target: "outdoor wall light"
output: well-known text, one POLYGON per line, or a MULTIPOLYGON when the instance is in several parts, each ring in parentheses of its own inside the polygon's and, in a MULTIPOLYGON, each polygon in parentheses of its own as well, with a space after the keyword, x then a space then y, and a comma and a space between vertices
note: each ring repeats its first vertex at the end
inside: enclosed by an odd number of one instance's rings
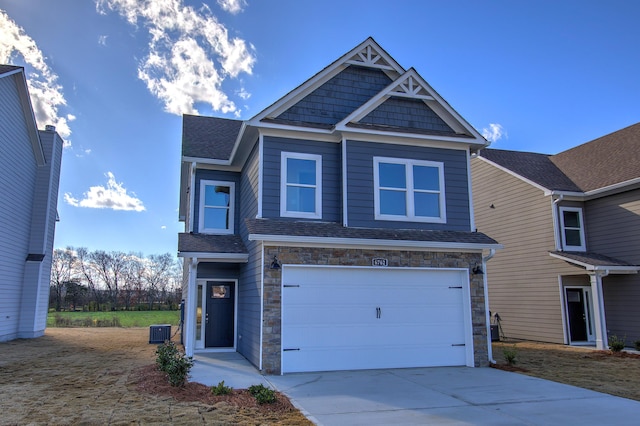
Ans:
POLYGON ((276 255, 274 255, 273 260, 270 266, 270 269, 280 269, 281 267, 280 263, 278 260, 276 255))
POLYGON ((482 275, 483 273, 483 271, 479 264, 478 266, 477 263, 472 270, 472 273, 476 275, 482 275))

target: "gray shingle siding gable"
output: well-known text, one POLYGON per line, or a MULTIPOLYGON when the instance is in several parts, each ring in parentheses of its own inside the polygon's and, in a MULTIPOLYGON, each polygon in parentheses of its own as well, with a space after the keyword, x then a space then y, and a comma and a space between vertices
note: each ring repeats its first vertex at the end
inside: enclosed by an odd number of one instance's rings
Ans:
POLYGON ((450 133, 455 133, 433 110, 422 101, 418 100, 401 98, 390 98, 358 122, 365 124, 369 124, 407 129, 416 129, 450 133))
POLYGON ((204 180, 211 180, 229 182, 235 182, 234 217, 234 233, 238 233, 239 220, 240 214, 240 174, 236 172, 221 171, 211 170, 199 169, 196 172, 195 187, 194 195, 193 232, 199 232, 200 193, 201 181, 204 180))
POLYGON ((466 151, 461 150, 374 143, 348 140, 347 145, 347 201, 348 223, 350 227, 442 230, 462 231, 470 231, 469 184, 468 180, 466 151), (374 199, 373 156, 425 160, 444 163, 447 222, 443 224, 416 222, 403 222, 375 220, 374 199))
POLYGON ((350 66, 331 79, 279 116, 278 119, 293 122, 314 123, 334 125, 358 108, 391 83, 391 79, 381 70, 367 68, 355 66, 350 66))
POLYGON ((263 164, 263 218, 275 218, 280 217, 280 186, 281 152, 305 153, 322 155, 322 221, 341 221, 341 149, 338 143, 323 142, 275 137, 263 137, 263 145, 264 159, 263 164))

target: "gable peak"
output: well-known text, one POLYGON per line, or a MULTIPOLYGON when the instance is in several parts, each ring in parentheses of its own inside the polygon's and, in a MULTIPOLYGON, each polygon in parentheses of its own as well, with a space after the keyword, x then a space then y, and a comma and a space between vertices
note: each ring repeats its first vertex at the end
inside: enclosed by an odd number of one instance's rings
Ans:
POLYGON ((351 56, 347 58, 345 62, 349 64, 391 71, 397 71, 397 70, 386 57, 388 56, 382 50, 372 39, 369 39, 359 48, 355 50, 351 56))

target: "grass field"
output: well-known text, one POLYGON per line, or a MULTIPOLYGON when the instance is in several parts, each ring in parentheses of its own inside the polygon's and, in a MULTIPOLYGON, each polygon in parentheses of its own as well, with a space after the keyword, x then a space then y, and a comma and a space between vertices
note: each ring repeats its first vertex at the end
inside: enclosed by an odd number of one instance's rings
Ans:
POLYGON ((179 325, 180 311, 113 311, 111 312, 52 312, 48 314, 47 323, 47 327, 80 327, 103 326, 138 327, 147 327, 153 324, 164 324, 179 325))

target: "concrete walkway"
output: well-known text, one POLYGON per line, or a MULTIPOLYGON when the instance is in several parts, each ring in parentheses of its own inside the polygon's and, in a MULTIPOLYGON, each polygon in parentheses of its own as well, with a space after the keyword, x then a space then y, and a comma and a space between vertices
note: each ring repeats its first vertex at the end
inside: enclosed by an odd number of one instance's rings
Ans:
POLYGON ((318 425, 415 425, 419 424, 438 425, 600 425, 605 424, 636 425, 640 416, 640 402, 630 400, 515 373, 510 373, 494 369, 458 367, 351 371, 289 374, 282 376, 263 376, 238 353, 199 355, 195 357, 196 362, 191 372, 192 380, 214 386, 221 380, 235 388, 243 388, 260 383, 271 386, 284 393, 306 416, 318 425))

